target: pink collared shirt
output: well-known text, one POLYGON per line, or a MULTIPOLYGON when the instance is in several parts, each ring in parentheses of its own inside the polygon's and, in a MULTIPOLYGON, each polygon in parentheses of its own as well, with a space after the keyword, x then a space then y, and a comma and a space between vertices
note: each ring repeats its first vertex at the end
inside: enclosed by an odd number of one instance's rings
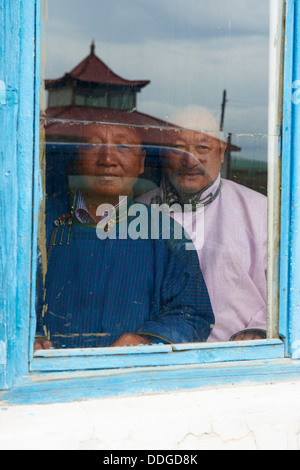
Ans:
MULTIPOLYGON (((215 317, 215 326, 208 340, 210 342, 218 342, 229 341, 233 335, 246 329, 256 328, 266 330, 267 326, 267 198, 261 194, 228 180, 224 180, 219 176, 213 185, 206 192, 214 194, 222 182, 221 190, 216 199, 206 206, 184 218, 183 226, 196 245, 202 271, 210 297, 215 317), (195 239, 195 217, 199 218, 197 226, 202 233, 195 239)), ((162 200, 162 189, 159 188, 143 196, 138 200, 146 204, 157 203, 158 199, 162 200)), ((183 217, 175 213, 173 217, 181 223, 183 217)))

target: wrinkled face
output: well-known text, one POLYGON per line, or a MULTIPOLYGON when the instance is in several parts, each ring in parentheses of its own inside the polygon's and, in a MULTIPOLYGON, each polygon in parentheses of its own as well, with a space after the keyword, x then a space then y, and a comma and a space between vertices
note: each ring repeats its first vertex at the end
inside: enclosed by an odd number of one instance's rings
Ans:
POLYGON ((84 141, 87 143, 80 147, 79 154, 79 167, 82 178, 82 188, 90 192, 100 196, 107 196, 128 195, 138 178, 144 172, 144 163, 145 155, 141 147, 141 142, 138 135, 134 129, 126 126, 110 126, 93 124, 86 127, 84 134, 84 141))
POLYGON ((168 149, 167 154, 165 170, 168 175, 170 180, 177 191, 183 197, 195 194, 213 182, 217 177, 221 169, 227 144, 205 134, 198 132, 187 131, 179 134, 172 148, 168 149))

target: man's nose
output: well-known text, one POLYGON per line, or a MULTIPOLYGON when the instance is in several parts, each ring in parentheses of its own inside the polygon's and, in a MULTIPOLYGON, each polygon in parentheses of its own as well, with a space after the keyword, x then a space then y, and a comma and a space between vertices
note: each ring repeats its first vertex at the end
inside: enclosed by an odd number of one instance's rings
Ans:
POLYGON ((193 148, 191 147, 187 147, 189 148, 186 148, 183 155, 182 154, 181 162, 182 166, 183 166, 186 168, 192 168, 196 166, 199 162, 198 160, 193 153, 193 148))
POLYGON ((112 144, 106 144, 102 145, 99 152, 97 156, 97 165, 102 166, 100 165, 108 166, 112 166, 116 164, 117 162, 117 150, 116 145, 112 144))

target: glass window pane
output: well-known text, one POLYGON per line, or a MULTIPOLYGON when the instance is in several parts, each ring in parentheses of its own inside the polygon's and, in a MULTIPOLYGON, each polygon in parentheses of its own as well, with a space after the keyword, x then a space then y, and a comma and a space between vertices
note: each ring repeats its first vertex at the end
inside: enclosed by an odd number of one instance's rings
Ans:
POLYGON ((84 106, 86 103, 86 97, 81 94, 77 93, 76 92, 75 99, 75 105, 78 106, 84 106))
POLYGON ((150 5, 146 0, 114 1, 51 0, 46 28, 46 86, 49 101, 41 116, 45 137, 45 157, 46 161, 44 215, 45 236, 40 246, 41 260, 38 278, 38 347, 71 348, 103 347, 160 343, 218 342, 241 339, 265 338, 267 326, 267 205, 269 2, 232 0, 208 2, 204 0, 153 0, 150 5))
POLYGON ((73 90, 70 88, 63 88, 59 89, 53 89, 49 95, 49 102, 48 104, 49 108, 55 107, 66 106, 70 106, 72 103, 73 90))

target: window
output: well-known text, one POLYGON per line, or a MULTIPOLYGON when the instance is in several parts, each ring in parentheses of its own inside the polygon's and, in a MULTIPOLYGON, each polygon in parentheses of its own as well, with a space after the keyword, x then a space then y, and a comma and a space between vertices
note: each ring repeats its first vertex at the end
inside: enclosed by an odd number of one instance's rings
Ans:
MULTIPOLYGON (((15 18, 1 33, 1 43, 6 44, 3 56, 8 55, 7 42, 8 30, 13 31, 13 47, 23 59, 8 70, 5 60, 0 64, 7 75, 0 76, 2 82, 16 85, 7 87, 7 102, 0 109, 7 149, 15 158, 1 163, 1 199, 3 206, 13 203, 16 224, 9 224, 9 215, 1 210, 1 234, 3 241, 1 253, 1 267, 6 273, 1 282, 1 387, 8 388, 15 384, 15 401, 21 389, 30 389, 31 400, 38 400, 39 391, 46 385, 59 390, 62 378, 71 380, 65 384, 76 384, 80 378, 81 388, 70 398, 75 399, 89 389, 92 396, 97 395, 100 383, 103 395, 117 389, 124 382, 123 393, 131 393, 133 383, 139 378, 143 384, 138 390, 158 390, 180 388, 183 374, 186 380, 184 387, 236 381, 240 375, 257 380, 259 375, 277 377, 277 370, 284 374, 298 374, 298 363, 284 362, 284 355, 291 354, 292 359, 298 359, 298 346, 297 327, 290 332, 289 327, 296 324, 295 314, 296 298, 288 288, 288 277, 292 289, 298 278, 293 268, 297 262, 298 240, 290 221, 297 220, 297 205, 290 206, 289 193, 297 202, 296 165, 293 159, 297 150, 297 140, 293 138, 298 116, 298 107, 292 100, 292 85, 297 79, 297 66, 292 59, 296 47, 299 9, 298 2, 287 2, 287 23, 284 87, 283 164, 282 217, 287 217, 288 225, 282 229, 280 293, 280 330, 285 337, 285 348, 281 340, 276 339, 278 324, 276 305, 278 282, 269 282, 271 289, 269 304, 269 339, 256 342, 236 343, 221 342, 217 344, 168 342, 161 338, 164 345, 157 344, 150 347, 90 349, 86 351, 76 348, 71 351, 62 349, 38 351, 32 359, 33 338, 35 333, 35 295, 36 275, 48 255, 42 245, 46 237, 68 246, 69 226, 66 219, 59 219, 59 230, 43 234, 41 229, 51 227, 51 214, 47 209, 47 203, 53 203, 53 194, 62 195, 54 191, 43 202, 46 208, 44 221, 38 220, 42 183, 43 151, 40 160, 38 152, 39 134, 36 127, 39 104, 33 100, 39 83, 39 50, 33 63, 34 42, 27 39, 40 36, 39 23, 40 5, 28 0, 21 5, 21 16, 12 14, 16 6, 6 5, 1 10, 1 17, 15 18), (18 79, 25 74, 29 79, 18 88, 18 79), (27 192, 33 177, 35 183, 34 191, 27 192), (55 372, 51 376, 51 384, 46 380, 50 371, 55 372), (32 253, 39 253, 39 265, 32 253), (20 47, 19 36, 26 47, 20 47), (29 137, 34 133, 34 145, 29 137), (287 250, 288 245, 293 248, 293 253, 287 250), (28 120, 28 108, 32 114, 28 120), (37 247, 38 234, 40 242, 37 247)), ((178 117, 176 123, 169 120, 173 109, 170 101, 168 113, 160 114, 157 110, 164 105, 157 92, 157 102, 147 98, 145 89, 145 101, 140 114, 159 119, 159 125, 128 123, 130 127, 143 128, 148 139, 152 136, 149 130, 167 128, 167 145, 162 146, 161 139, 152 141, 143 150, 131 139, 131 150, 147 151, 151 163, 137 188, 140 197, 157 190, 160 183, 160 159, 170 155, 173 162, 180 161, 180 156, 192 153, 187 147, 194 147, 204 158, 211 149, 208 129, 201 133, 201 139, 185 140, 187 133, 195 131, 194 126, 185 128, 178 117), (179 138, 170 140, 173 133, 179 138)), ((55 116, 42 113, 42 122, 50 129, 46 152, 46 184, 55 186, 57 177, 65 177, 65 187, 76 187, 79 175, 74 151, 88 156, 98 146, 108 146, 108 142, 100 141, 97 134, 97 142, 79 140, 77 131, 83 121, 101 123, 102 130, 108 124, 125 124, 117 120, 71 118, 66 115, 55 116), (62 163, 66 154, 75 156, 73 161, 68 162, 67 172, 53 172, 52 164, 62 163), (61 129, 66 124, 69 132, 64 141, 58 139, 61 129)), ((274 56, 271 46, 271 65, 276 69, 277 82, 271 80, 270 95, 270 116, 279 115, 269 129, 243 137, 244 131, 227 132, 227 147, 233 152, 225 155, 227 176, 234 178, 233 153, 245 149, 258 156, 267 152, 265 142, 269 141, 269 168, 270 180, 268 193, 271 208, 279 209, 276 178, 278 173, 277 131, 281 113, 276 102, 280 80, 279 66, 282 52, 279 46, 274 56)), ((244 167, 240 157, 238 173, 244 184, 258 184, 258 189, 265 191, 263 171, 260 166, 251 172, 244 167)), ((159 82, 164 96, 182 96, 194 104, 196 95, 180 81, 180 75, 175 73, 178 87, 163 88, 163 84, 159 82)), ((281 35, 282 3, 273 1, 271 5, 271 45, 276 34, 281 35)), ((208 71, 214 93, 203 94, 208 98, 219 95, 218 78, 208 71)), ((137 92, 149 85, 149 79, 156 74, 152 67, 153 74, 142 81, 135 81, 134 85, 137 92)), ((269 210, 269 226, 277 236, 278 217, 272 218, 269 210)), ((228 110, 229 94, 223 96, 221 111, 228 110)), ((168 47, 169 56, 179 56, 180 47, 173 49, 168 47)), ((119 137, 118 149, 123 152, 129 151, 119 137)), ((277 256, 269 279, 274 279, 277 269, 277 256)), ((150 338, 148 330, 140 332, 142 337, 150 338)), ((221 37, 222 21, 216 28, 221 37)), ((227 36, 231 39, 234 32, 233 27, 227 36)), ((175 61, 175 71, 179 69, 179 60, 175 61)), ((218 59, 210 56, 211 64, 218 59)), ((194 174, 188 177, 193 182, 194 174)), ((194 37, 196 28, 190 34, 194 37)), ((105 219, 104 230, 108 223, 105 219)))
POLYGON ((47 263, 41 262, 44 273, 37 282, 45 284, 39 296, 39 343, 67 349, 112 346, 123 334, 134 331, 145 342, 170 344, 183 343, 224 342, 244 337, 265 339, 267 328, 267 196, 268 120, 269 5, 258 3, 256 9, 236 3, 235 13, 228 14, 228 4, 223 2, 218 9, 193 1, 183 8, 182 1, 154 5, 146 27, 141 28, 141 16, 147 13, 147 2, 140 0, 138 11, 134 3, 129 4, 131 31, 130 37, 121 6, 86 4, 84 14, 81 6, 53 0, 49 6, 49 20, 46 24, 46 39, 49 61, 46 56, 46 87, 51 95, 63 97, 60 106, 46 108, 42 120, 46 143, 45 221, 47 242, 41 245, 41 253, 47 251, 47 263), (194 258, 201 268, 193 286, 186 284, 184 289, 182 276, 191 280, 196 274, 174 265, 172 259, 164 261, 162 246, 158 241, 160 226, 159 217, 165 209, 172 214, 168 222, 175 221, 174 234, 168 233, 168 253, 173 242, 171 238, 183 238, 182 225, 192 241, 184 256, 192 267, 194 258), (64 49, 64 57, 73 57, 75 37, 64 42, 65 30, 77 29, 81 26, 85 44, 91 34, 98 38, 104 56, 98 57, 97 41, 93 40, 88 56, 81 55, 63 71, 53 45, 59 41, 64 49), (66 82, 75 95, 75 105, 66 102, 66 82), (171 265, 178 283, 176 289, 171 281, 165 284, 171 265), (72 14, 64 14, 64 29, 57 32, 58 17, 70 10, 72 14), (101 28, 93 24, 94 16, 105 19, 101 28), (105 88, 107 100, 103 107, 98 104, 105 88), (260 22, 248 14, 258 9, 260 22), (151 214, 150 223, 143 213, 147 207, 151 214), (57 74, 50 81, 47 69, 57 74), (115 221, 104 215, 111 212, 115 221), (206 24, 200 14, 205 10, 206 24), (107 259, 103 253, 113 251, 107 259))
POLYGON ((48 103, 49 108, 53 108, 63 106, 70 106, 72 103, 72 95, 73 97, 72 89, 68 88, 64 88, 66 89, 57 90, 53 90, 49 96, 49 105, 48 103))

